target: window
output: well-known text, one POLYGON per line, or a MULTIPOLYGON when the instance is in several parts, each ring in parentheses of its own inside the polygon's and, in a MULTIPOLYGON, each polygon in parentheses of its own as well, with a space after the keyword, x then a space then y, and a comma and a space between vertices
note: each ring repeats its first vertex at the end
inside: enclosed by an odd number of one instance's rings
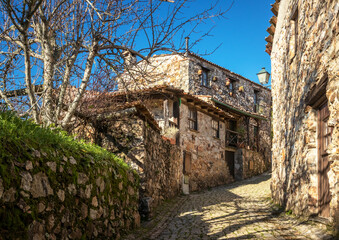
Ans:
POLYGON ((254 112, 259 112, 259 98, 258 100, 259 91, 255 90, 254 91, 254 112))
POLYGON ((230 95, 233 96, 234 96, 235 92, 235 87, 236 89, 235 82, 234 80, 230 80, 229 91, 230 89, 230 95))
POLYGON ((197 119, 197 111, 194 109, 189 109, 189 115, 188 119, 189 123, 189 129, 194 130, 198 130, 197 119))
POLYGON ((201 85, 203 86, 210 87, 210 83, 208 74, 209 70, 205 68, 202 69, 202 74, 200 75, 201 85))
POLYGON ((219 135, 219 121, 213 120, 212 118, 212 124, 213 136, 217 138, 221 137, 219 135))

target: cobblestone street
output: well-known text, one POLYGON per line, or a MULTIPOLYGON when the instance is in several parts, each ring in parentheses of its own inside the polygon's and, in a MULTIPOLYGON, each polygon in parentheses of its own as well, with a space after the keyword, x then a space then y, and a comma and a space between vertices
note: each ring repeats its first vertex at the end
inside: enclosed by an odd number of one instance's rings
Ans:
POLYGON ((294 218, 283 213, 273 212, 270 200, 270 174, 263 174, 263 175, 239 182, 224 186, 214 188, 207 191, 196 193, 186 196, 181 196, 169 202, 165 202, 156 212, 153 220, 143 223, 140 229, 129 235, 124 239, 335 239, 325 233, 326 226, 314 222, 302 223, 294 218))

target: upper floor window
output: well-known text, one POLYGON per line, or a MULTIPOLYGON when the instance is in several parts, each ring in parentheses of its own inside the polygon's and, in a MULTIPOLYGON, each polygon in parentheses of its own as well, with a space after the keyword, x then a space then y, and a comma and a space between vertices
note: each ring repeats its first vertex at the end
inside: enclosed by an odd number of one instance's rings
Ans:
POLYGON ((209 72, 209 70, 205 68, 202 68, 202 72, 200 76, 201 85, 203 86, 210 87, 209 72))
POLYGON ((254 101, 254 112, 259 112, 259 97, 258 99, 259 95, 259 91, 255 90, 254 91, 254 97, 253 95, 254 101))
POLYGON ((198 130, 198 126, 197 111, 194 109, 189 109, 188 124, 189 122, 189 129, 196 130, 198 130))
POLYGON ((234 96, 235 92, 236 85, 235 84, 235 80, 230 80, 229 89, 231 97, 232 96, 234 96))
POLYGON ((219 125, 219 121, 215 120, 212 119, 212 124, 213 136, 217 138, 218 138, 220 137, 219 132, 220 132, 219 130, 220 126, 219 125))

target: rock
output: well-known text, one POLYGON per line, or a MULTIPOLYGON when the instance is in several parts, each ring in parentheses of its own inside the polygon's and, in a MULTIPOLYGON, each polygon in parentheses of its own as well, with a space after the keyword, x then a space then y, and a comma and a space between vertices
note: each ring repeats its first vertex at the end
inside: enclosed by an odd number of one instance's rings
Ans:
POLYGON ((17 205, 17 206, 25 212, 27 212, 30 208, 30 206, 26 204, 26 202, 22 199, 20 199, 17 205))
POLYGON ((74 165, 77 164, 76 160, 71 156, 69 159, 70 163, 74 165))
POLYGON ((98 201, 96 196, 92 198, 92 204, 94 207, 98 207, 98 201))
POLYGON ((35 157, 40 158, 41 156, 40 152, 36 150, 34 150, 32 154, 34 158, 35 157))
POLYGON ((122 190, 123 188, 123 183, 121 181, 118 186, 119 190, 122 190))
POLYGON ((47 162, 46 165, 54 172, 56 172, 56 162, 47 162))
POLYGON ((35 174, 33 177, 33 181, 31 187, 31 193, 33 197, 33 198, 44 197, 48 196, 53 194, 53 190, 50 186, 48 179, 48 177, 43 173, 42 172, 35 174))
POLYGON ((60 164, 59 171, 61 174, 64 170, 62 166, 60 164))
POLYGON ((26 198, 29 198, 31 196, 29 194, 23 191, 20 191, 20 195, 26 198))
POLYGON ((70 194, 75 195, 77 191, 76 188, 75 184, 71 184, 68 186, 68 190, 70 194))
POLYGON ((85 196, 86 198, 90 198, 91 197, 92 185, 92 184, 88 185, 87 184, 85 191, 85 196))
POLYGON ((1 199, 3 195, 4 189, 2 182, 3 182, 1 178, 0 180, 0 199, 1 199))
POLYGON ((50 215, 48 218, 48 228, 51 229, 54 227, 55 221, 54 215, 50 215))
POLYGON ((63 156, 62 160, 66 162, 68 161, 67 157, 65 156, 63 156))
POLYGON ((28 172, 23 172, 19 174, 21 175, 19 176, 22 176, 21 183, 20 189, 21 188, 26 191, 30 191, 31 188, 31 184, 33 179, 30 173, 28 172))
POLYGON ((100 192, 103 192, 105 187, 105 183, 103 179, 100 177, 96 180, 96 184, 99 188, 100 192))
POLYGON ((132 196, 132 195, 136 194, 135 193, 134 189, 130 186, 128 186, 128 194, 132 196))
POLYGON ((15 197, 16 191, 14 188, 10 188, 10 189, 4 192, 3 197, 3 201, 6 202, 13 202, 15 201, 15 197))
POLYGON ((80 184, 86 184, 89 179, 86 174, 82 173, 79 173, 78 176, 77 183, 80 184))
POLYGON ((44 235, 42 234, 36 234, 33 236, 33 240, 45 240, 46 239, 44 235))
POLYGON ((44 203, 40 202, 38 205, 37 209, 38 211, 38 213, 40 213, 44 211, 46 207, 44 203))
POLYGON ((27 161, 26 164, 25 168, 27 169, 25 170, 29 170, 33 169, 33 165, 31 161, 27 161))
POLYGON ((57 197, 58 196, 61 202, 63 202, 65 199, 65 191, 64 191, 60 189, 59 190, 57 193, 57 197))
POLYGON ((134 226, 135 228, 140 227, 140 215, 138 211, 134 212, 134 216, 133 214, 134 220, 134 226))
POLYGON ((97 210, 93 209, 90 209, 90 214, 89 215, 91 219, 95 220, 97 217, 97 210))
POLYGON ((81 208, 81 213, 82 219, 85 219, 88 215, 88 206, 84 203, 82 203, 81 208))
POLYGON ((80 229, 79 228, 75 228, 70 235, 70 238, 73 239, 81 239, 82 235, 82 233, 80 229))

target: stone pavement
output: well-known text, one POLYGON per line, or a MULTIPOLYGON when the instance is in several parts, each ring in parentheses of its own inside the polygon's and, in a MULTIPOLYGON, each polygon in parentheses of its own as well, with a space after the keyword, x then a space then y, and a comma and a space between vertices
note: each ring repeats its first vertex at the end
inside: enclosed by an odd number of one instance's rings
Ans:
POLYGON ((145 239, 222 239, 335 239, 325 231, 327 230, 325 225, 313 222, 301 222, 295 218, 273 210, 270 200, 270 174, 264 174, 253 178, 228 185, 214 188, 203 192, 196 193, 186 196, 181 196, 169 202, 165 202, 162 206, 157 209, 152 220, 147 222, 143 223, 141 227, 124 238, 128 240, 145 239))

